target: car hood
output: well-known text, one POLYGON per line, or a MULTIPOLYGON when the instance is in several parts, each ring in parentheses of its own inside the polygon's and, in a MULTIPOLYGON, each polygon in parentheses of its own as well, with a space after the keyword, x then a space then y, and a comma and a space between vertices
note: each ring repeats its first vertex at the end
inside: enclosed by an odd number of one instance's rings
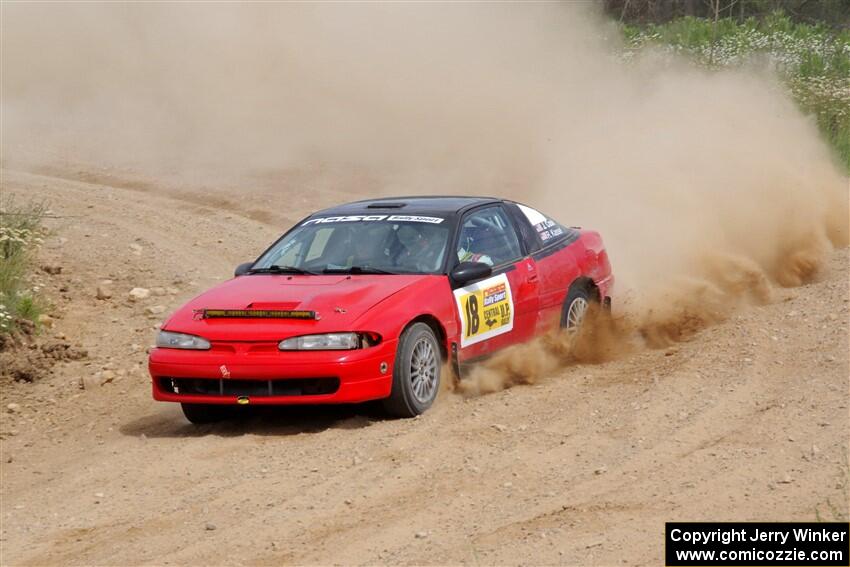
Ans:
POLYGON ((295 335, 342 331, 369 331, 370 329, 355 328, 357 319, 383 300, 425 278, 434 276, 412 275, 263 275, 242 276, 223 283, 198 296, 179 309, 162 327, 166 330, 197 335, 211 340, 228 341, 255 341, 278 340, 295 335), (291 319, 203 318, 198 312, 202 310, 241 310, 246 309, 315 311, 318 319, 291 319))

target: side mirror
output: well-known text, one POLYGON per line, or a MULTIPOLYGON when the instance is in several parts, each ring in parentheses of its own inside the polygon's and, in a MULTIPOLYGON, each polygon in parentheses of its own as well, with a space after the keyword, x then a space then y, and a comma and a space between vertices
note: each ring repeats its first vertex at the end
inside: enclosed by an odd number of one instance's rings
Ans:
POLYGON ((453 281, 461 285, 465 284, 486 278, 492 275, 492 267, 485 263, 479 262, 462 262, 453 268, 450 275, 453 281))
POLYGON ((247 273, 251 269, 255 262, 248 262, 239 265, 235 270, 234 275, 238 277, 247 273))

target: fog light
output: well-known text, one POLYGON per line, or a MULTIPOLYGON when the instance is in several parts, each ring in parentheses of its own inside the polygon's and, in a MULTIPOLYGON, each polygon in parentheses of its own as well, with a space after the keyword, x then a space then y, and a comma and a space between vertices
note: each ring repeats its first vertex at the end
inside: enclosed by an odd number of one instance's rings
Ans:
POLYGON ((388 369, 388 365, 386 362, 382 362, 380 365, 380 372, 385 375, 388 369))

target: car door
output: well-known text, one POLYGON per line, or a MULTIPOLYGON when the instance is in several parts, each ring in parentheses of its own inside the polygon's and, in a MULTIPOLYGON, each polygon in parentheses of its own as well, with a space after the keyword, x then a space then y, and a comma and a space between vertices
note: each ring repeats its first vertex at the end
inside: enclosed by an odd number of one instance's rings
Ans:
POLYGON ((531 255, 535 262, 539 277, 539 316, 536 327, 537 333, 544 333, 557 327, 560 323, 563 306, 569 287, 580 274, 579 256, 584 254, 584 248, 579 239, 580 234, 578 230, 562 226, 554 220, 533 208, 524 205, 511 203, 520 214, 514 216, 531 229, 524 231, 535 241, 531 246, 533 251, 531 255))
POLYGON ((529 340, 535 333, 538 316, 538 283, 534 260, 527 255, 525 247, 507 210, 500 203, 470 210, 461 219, 454 248, 457 262, 476 261, 492 265, 492 275, 486 279, 453 289, 461 334, 458 346, 459 360, 466 361, 482 357, 508 346, 529 340))

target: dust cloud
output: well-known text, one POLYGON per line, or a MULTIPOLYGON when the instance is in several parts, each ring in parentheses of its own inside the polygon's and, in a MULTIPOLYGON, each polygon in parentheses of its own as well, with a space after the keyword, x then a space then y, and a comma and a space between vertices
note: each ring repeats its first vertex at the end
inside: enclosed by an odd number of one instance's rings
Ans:
MULTIPOLYGON (((848 182, 819 137, 812 117, 802 116, 769 69, 755 65, 709 73, 671 55, 650 52, 626 63, 620 55, 619 31, 599 13, 596 2, 524 4, 466 3, 309 4, 135 3, 2 3, 2 166, 115 167, 144 174, 154 182, 175 177, 193 184, 218 184, 248 200, 263 191, 284 207, 292 190, 319 196, 324 189, 357 195, 426 193, 485 194, 512 197, 545 210, 566 224, 593 227, 604 235, 617 278, 614 314, 598 343, 606 347, 589 358, 598 360, 629 349, 665 346, 723 319, 743 304, 770 302, 777 286, 798 286, 817 277, 827 251, 848 243, 848 182)), ((489 362, 479 391, 535 380, 582 355, 574 340, 548 337, 525 346, 525 357, 508 352, 489 362)))
POLYGON ((590 28, 578 35, 569 31, 574 9, 486 5, 263 3, 104 3, 3 3, 3 65, 4 163, 62 161, 100 166, 124 166, 156 176, 177 174, 198 182, 225 180, 242 188, 259 173, 282 177, 293 171, 332 175, 332 187, 370 192, 503 192, 506 182, 529 183, 541 172, 540 136, 549 119, 543 109, 554 102, 549 69, 560 57, 554 43, 567 50, 594 40, 590 28), (548 19, 556 14, 564 29, 548 19))

